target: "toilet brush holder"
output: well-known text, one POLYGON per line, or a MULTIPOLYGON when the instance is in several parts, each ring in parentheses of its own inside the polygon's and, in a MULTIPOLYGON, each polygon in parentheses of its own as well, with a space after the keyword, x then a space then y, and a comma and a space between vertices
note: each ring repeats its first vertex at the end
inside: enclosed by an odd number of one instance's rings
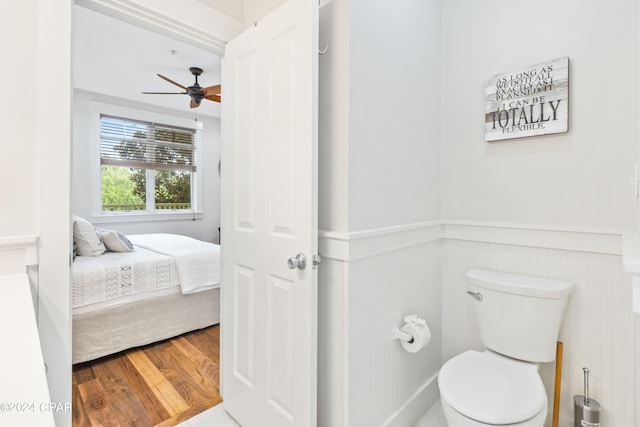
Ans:
POLYGON ((574 396, 574 427, 600 427, 600 416, 601 406, 596 400, 589 397, 589 385, 588 381, 589 373, 589 368, 583 368, 584 380, 584 395, 578 395, 574 396))

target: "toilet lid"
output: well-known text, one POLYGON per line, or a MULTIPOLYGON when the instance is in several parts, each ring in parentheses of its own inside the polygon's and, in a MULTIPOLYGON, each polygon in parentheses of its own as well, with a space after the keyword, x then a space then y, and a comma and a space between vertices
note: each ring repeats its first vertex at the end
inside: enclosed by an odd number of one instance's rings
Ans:
POLYGON ((441 396, 451 407, 468 418, 488 424, 510 424, 524 421, 534 416, 544 408, 546 403, 546 393, 535 364, 515 360, 488 351, 483 353, 471 350, 457 356, 445 363, 440 372, 438 380, 441 396))

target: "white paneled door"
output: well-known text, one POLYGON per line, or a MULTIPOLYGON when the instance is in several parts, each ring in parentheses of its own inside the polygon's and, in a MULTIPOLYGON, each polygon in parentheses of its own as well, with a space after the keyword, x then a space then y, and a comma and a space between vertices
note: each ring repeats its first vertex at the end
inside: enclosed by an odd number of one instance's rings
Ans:
POLYGON ((316 426, 317 298, 317 269, 313 264, 313 255, 317 253, 317 114, 318 6, 315 0, 289 0, 269 15, 252 26, 226 46, 223 67, 222 118, 223 134, 222 179, 222 298, 221 384, 225 408, 243 427, 316 426), (299 261, 306 257, 306 267, 299 261))

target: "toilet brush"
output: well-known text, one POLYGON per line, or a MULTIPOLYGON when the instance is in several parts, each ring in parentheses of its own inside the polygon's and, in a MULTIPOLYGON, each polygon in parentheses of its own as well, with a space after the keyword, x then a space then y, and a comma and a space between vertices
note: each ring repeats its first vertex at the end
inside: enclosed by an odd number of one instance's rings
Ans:
POLYGON ((557 343, 556 358, 555 377, 554 398, 554 402, 552 423, 552 427, 558 427, 559 417, 559 406, 560 400, 561 382, 562 370, 563 348, 563 343, 559 341, 557 343))
POLYGON ((601 405, 594 399, 589 397, 589 368, 583 367, 584 383, 584 396, 580 395, 574 396, 574 427, 600 427, 600 417, 601 405))

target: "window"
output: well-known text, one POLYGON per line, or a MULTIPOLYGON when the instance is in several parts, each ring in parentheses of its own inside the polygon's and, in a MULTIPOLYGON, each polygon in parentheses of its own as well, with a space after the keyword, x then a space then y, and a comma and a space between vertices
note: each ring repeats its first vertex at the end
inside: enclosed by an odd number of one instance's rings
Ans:
POLYGON ((103 214, 141 211, 147 213, 168 212, 192 212, 194 199, 194 181, 196 170, 196 130, 100 114, 101 208, 103 214))

